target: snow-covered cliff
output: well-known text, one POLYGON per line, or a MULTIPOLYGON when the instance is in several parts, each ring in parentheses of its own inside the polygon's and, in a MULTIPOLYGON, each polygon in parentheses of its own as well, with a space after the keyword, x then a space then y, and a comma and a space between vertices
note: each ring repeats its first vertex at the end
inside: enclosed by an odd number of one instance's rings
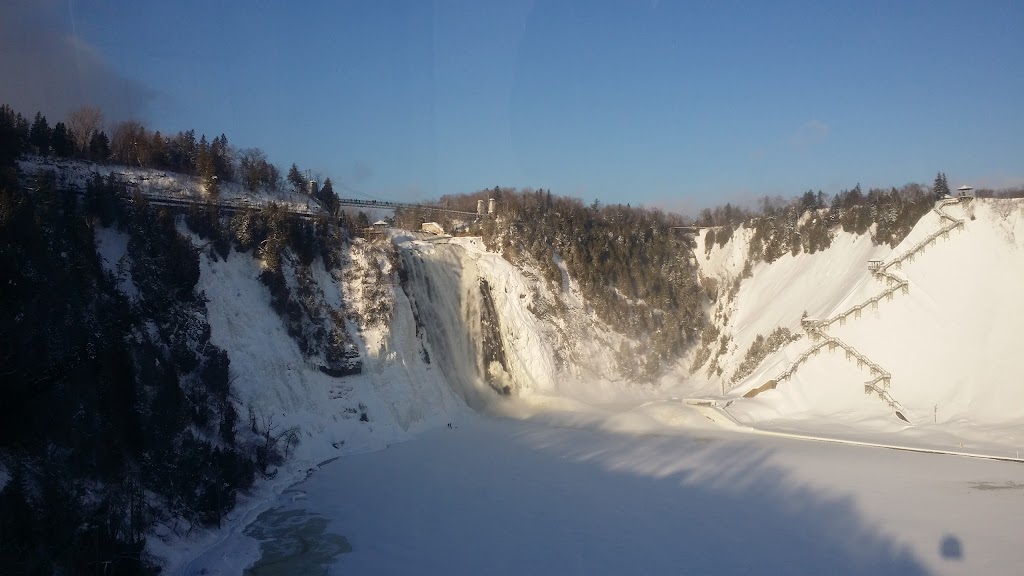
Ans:
POLYGON ((404 274, 403 288, 408 291, 435 362, 442 368, 450 384, 473 408, 494 408, 504 395, 539 403, 559 399, 602 401, 627 391, 629 387, 618 379, 610 355, 621 338, 596 320, 566 273, 560 286, 548 285, 532 270, 518 268, 494 252, 488 252, 478 238, 447 238, 439 241, 399 236, 395 238, 401 255, 404 274))
MULTIPOLYGON (((733 402, 727 411, 740 421, 762 427, 813 430, 884 432, 905 441, 926 430, 977 443, 1005 442, 1005 427, 1024 423, 1024 388, 1019 383, 1024 364, 1017 350, 1024 305, 1018 294, 1024 275, 1024 201, 979 199, 968 202, 946 202, 920 220, 908 237, 894 249, 872 245, 868 237, 839 233, 828 250, 814 254, 786 255, 771 264, 756 264, 731 300, 721 299, 718 320, 728 349, 720 360, 723 376, 695 373, 693 390, 709 395, 724 395, 733 402), (779 326, 804 335, 767 356, 747 377, 730 379, 758 334, 766 336, 779 326), (805 313, 820 334, 804 331, 800 322, 805 313), (878 260, 883 273, 869 271, 870 260, 878 260), (756 388, 765 390, 752 398, 741 398, 756 388), (892 417, 898 410, 910 423, 892 417)), ((703 273, 727 283, 743 275, 739 255, 746 251, 747 236, 742 229, 726 246, 713 248, 707 257, 699 257, 703 273)))
MULTIPOLYGON (((705 363, 695 363, 696 349, 655 383, 633 384, 618 377, 614 357, 624 339, 599 322, 564 267, 561 284, 542 279, 525 265, 514 265, 473 238, 440 238, 397 231, 383 241, 354 240, 334 246, 331 266, 320 255, 300 273, 294 256, 286 253, 283 268, 290 290, 302 292, 305 309, 344 325, 362 360, 361 373, 340 377, 321 370, 325 358, 302 351, 261 275, 265 267, 257 253, 231 250, 225 259, 203 240, 191 237, 201 252, 199 288, 205 296, 212 343, 225 350, 230 360, 232 396, 240 414, 265 430, 294 431, 297 439, 277 479, 263 483, 264 490, 280 491, 325 459, 383 448, 419 432, 464 419, 470 410, 503 414, 575 413, 619 432, 692 425, 698 417, 678 399, 704 397, 716 401, 733 421, 763 429, 940 448, 1006 448, 1010 431, 1024 422, 1024 392, 1017 377, 1024 367, 1015 351, 1024 305, 1014 292, 1024 276, 1024 201, 975 201, 969 204, 950 204, 924 218, 896 249, 873 245, 869 237, 838 232, 828 250, 756 264, 745 274, 749 230, 739 229, 728 243, 696 256, 702 276, 717 281, 719 295, 708 311, 716 335, 705 363), (794 338, 753 364, 747 358, 751 345, 783 327, 794 338), (830 338, 842 341, 843 346, 822 346, 793 368, 807 351, 830 338), (854 314, 849 311, 892 288, 890 295, 854 314), (881 261, 891 279, 868 270, 872 260, 881 261), (883 399, 864 383, 873 380, 886 395, 883 399), (887 377, 881 382, 870 366, 883 368, 887 377), (870 361, 859 362, 843 345, 870 361), (301 276, 309 286, 292 286, 301 276)), ((130 261, 122 265, 124 237, 106 228, 97 235, 99 251, 127 294, 133 293, 130 261)), ((213 532, 171 550, 154 541, 154 550, 171 558, 172 568, 189 559, 188 545, 209 551, 213 532)), ((259 491, 239 504, 241 524, 260 511, 267 501, 259 491)))

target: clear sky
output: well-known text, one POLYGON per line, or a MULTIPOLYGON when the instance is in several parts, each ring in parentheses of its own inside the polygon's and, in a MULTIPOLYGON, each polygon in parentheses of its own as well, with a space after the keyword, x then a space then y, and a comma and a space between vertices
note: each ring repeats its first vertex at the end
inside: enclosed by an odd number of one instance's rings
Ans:
POLYGON ((295 162, 362 192, 388 199, 413 200, 495 186, 540 187, 586 200, 652 205, 683 210, 768 195, 792 196, 807 191, 931 182, 937 171, 946 171, 951 185, 1004 186, 1024 184, 1024 1, 808 2, 712 1, 380 1, 296 2, 15 0, 0 12, 0 99, 14 104, 37 84, 48 82, 40 72, 27 72, 39 58, 74 59, 72 86, 48 87, 38 108, 61 117, 68 105, 54 94, 101 99, 110 117, 135 117, 165 132, 193 128, 209 137, 225 132, 233 146, 261 146, 280 167, 295 162), (115 87, 95 88, 97 74, 115 87))

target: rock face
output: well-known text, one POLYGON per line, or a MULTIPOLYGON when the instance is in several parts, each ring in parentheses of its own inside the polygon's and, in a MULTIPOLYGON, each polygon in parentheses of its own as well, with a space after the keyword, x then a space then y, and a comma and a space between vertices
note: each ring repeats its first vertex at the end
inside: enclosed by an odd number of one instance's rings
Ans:
POLYGON ((488 368, 486 379, 489 385, 500 394, 507 395, 511 392, 511 387, 500 378, 490 367, 495 363, 501 367, 502 372, 507 373, 508 369, 501 334, 501 326, 500 319, 492 298, 490 287, 486 279, 481 278, 479 282, 480 300, 481 304, 479 308, 480 316, 482 355, 483 365, 488 368))

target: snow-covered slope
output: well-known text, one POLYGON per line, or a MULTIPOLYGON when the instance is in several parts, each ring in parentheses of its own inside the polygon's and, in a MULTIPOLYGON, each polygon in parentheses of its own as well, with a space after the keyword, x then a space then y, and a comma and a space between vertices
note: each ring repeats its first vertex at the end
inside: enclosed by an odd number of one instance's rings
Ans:
MULTIPOLYGON (((215 558, 223 545, 271 505, 278 495, 324 462, 342 456, 381 450, 427 429, 441 427, 462 417, 467 409, 460 397, 453 393, 441 371, 423 358, 420 338, 410 304, 392 273, 379 288, 387 293, 391 305, 386 324, 362 328, 353 320, 348 327, 360 349, 362 373, 338 378, 324 373, 317 358, 306 358, 271 303, 271 293, 260 280, 261 262, 250 253, 232 250, 226 259, 216 258, 208 247, 201 252, 199 289, 205 296, 212 343, 228 352, 233 399, 241 416, 240 427, 248 427, 251 419, 261 431, 270 428, 275 436, 294 430, 299 443, 290 449, 285 462, 243 499, 227 519, 223 530, 198 532, 184 539, 166 534, 150 539, 150 550, 163 558, 170 573, 190 573, 198 555, 215 558)), ((357 274, 345 278, 341 269, 327 269, 319 257, 310 266, 323 303, 336 311, 359 313, 374 302, 364 296, 363 278, 357 274)), ((378 266, 376 249, 359 242, 339 248, 348 268, 378 266)), ((116 259, 117 236, 112 231, 98 240, 109 259, 116 259)))
MULTIPOLYGON (((789 379, 772 382, 816 343, 810 334, 767 357, 748 378, 723 386, 733 404, 727 410, 743 423, 813 432, 848 433, 852 430, 889 435, 889 441, 915 441, 927 433, 935 444, 988 446, 1021 442, 1010 431, 1024 423, 1024 360, 1018 352, 1024 305, 1018 291, 1024 280, 1024 201, 979 199, 968 203, 951 203, 926 215, 903 242, 893 250, 871 245, 869 237, 838 233, 830 249, 811 255, 786 256, 773 263, 754 266, 752 278, 744 280, 733 303, 726 330, 734 343, 725 361, 725 377, 740 360, 756 334, 767 335, 776 325, 799 331, 804 310, 812 320, 833 319, 823 333, 848 346, 824 346, 795 369, 789 379), (877 382, 910 424, 893 417, 894 409, 863 385, 874 380, 871 363, 888 373, 888 382, 877 382), (928 242, 907 259, 886 268, 892 280, 868 271, 868 259, 894 262, 945 227, 949 232, 928 242), (838 321, 837 316, 891 288, 894 293, 838 321), (740 398, 746 393, 769 382, 777 385, 751 398, 740 398), (861 354, 868 362, 859 362, 846 348, 861 354), (906 292, 899 285, 896 279, 907 280, 906 292)), ((735 254, 743 251, 744 235, 738 233, 733 241, 701 260, 706 274, 723 277, 736 271, 735 254)))
POLYGON ((719 306, 728 320, 723 327, 730 340, 728 352, 720 362, 724 369, 722 377, 727 391, 734 386, 729 380, 757 335, 766 336, 779 325, 799 333, 802 314, 806 312, 811 317, 823 316, 847 300, 851 292, 867 275, 867 261, 888 252, 886 247, 873 245, 869 236, 838 232, 829 249, 813 254, 802 252, 795 256, 788 253, 772 263, 761 262, 753 266, 751 277, 742 279, 742 270, 746 259, 750 233, 749 229, 742 229, 723 247, 715 246, 708 256, 697 256, 703 274, 722 279, 723 293, 734 280, 741 279, 740 288, 734 299, 720 298, 719 306))
MULTIPOLYGON (((56 172, 59 185, 84 190, 87 182, 96 175, 106 178, 112 175, 119 181, 132 187, 152 200, 162 198, 199 202, 211 201, 199 178, 156 169, 55 158, 26 157, 19 160, 19 168, 25 174, 31 176, 40 170, 56 172)), ((221 182, 216 201, 223 205, 238 207, 261 207, 272 203, 294 212, 311 214, 323 212, 318 202, 309 196, 284 189, 273 190, 264 188, 253 191, 247 190, 240 182, 221 182)))
MULTIPOLYGON (((201 256, 200 289, 205 293, 213 343, 226 350, 230 358, 233 387, 244 414, 251 409, 257 419, 270 418, 282 430, 297 426, 303 436, 297 454, 302 463, 312 463, 340 455, 379 449, 424 426, 436 425, 459 409, 460 403, 449 393, 437 370, 421 362, 411 341, 417 339, 407 300, 397 297, 391 329, 384 337, 395 354, 365 353, 363 375, 338 379, 323 373, 316 364, 305 359, 277 313, 271 307, 269 290, 259 281, 260 263, 250 255, 232 252, 226 260, 214 261, 205 254, 201 256)), ((328 303, 341 306, 340 287, 319 260, 315 264, 328 303)))

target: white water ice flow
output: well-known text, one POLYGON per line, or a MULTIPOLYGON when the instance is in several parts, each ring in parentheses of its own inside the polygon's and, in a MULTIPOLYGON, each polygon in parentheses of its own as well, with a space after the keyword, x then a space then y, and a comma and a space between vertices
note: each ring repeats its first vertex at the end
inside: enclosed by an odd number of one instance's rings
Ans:
POLYGON ((421 246, 402 249, 401 254, 408 277, 405 285, 410 292, 416 314, 431 351, 429 361, 440 366, 453 389, 473 408, 483 409, 495 394, 495 390, 487 384, 489 366, 484 365, 484 347, 481 320, 481 290, 475 265, 458 246, 441 245, 421 246))

